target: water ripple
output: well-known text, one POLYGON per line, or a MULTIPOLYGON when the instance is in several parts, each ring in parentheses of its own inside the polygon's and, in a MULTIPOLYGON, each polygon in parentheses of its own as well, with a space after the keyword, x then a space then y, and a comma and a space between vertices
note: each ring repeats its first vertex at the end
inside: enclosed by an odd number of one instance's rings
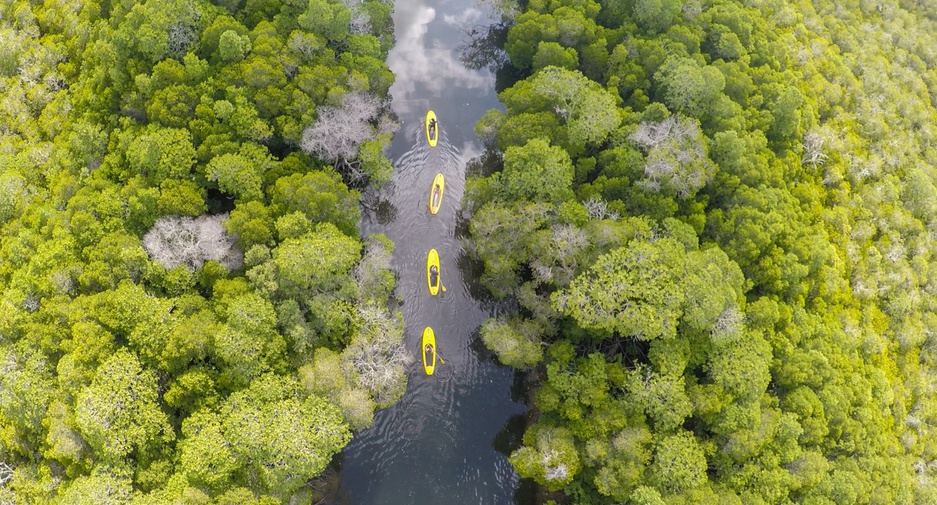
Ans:
MULTIPOLYGON (((503 504, 512 502, 519 480, 505 456, 493 444, 511 418, 525 411, 524 405, 511 400, 512 370, 494 363, 487 354, 476 352, 479 326, 491 315, 491 303, 475 300, 464 277, 472 274, 466 266, 462 242, 456 233, 457 218, 465 188, 465 163, 479 154, 479 146, 471 140, 472 126, 488 108, 498 107, 491 77, 465 79, 456 71, 444 85, 425 86, 426 76, 419 72, 401 72, 394 67, 398 80, 393 89, 394 107, 403 125, 392 141, 390 156, 393 166, 392 182, 380 190, 363 196, 361 234, 383 233, 395 243, 391 264, 397 278, 396 293, 400 299, 405 329, 405 344, 416 360, 408 371, 409 389, 395 405, 376 412, 372 426, 358 433, 342 453, 341 492, 350 504, 503 504), (422 332, 427 325, 434 329, 439 352, 446 364, 439 363, 434 376, 426 377, 419 358, 422 332), (440 254, 441 280, 448 290, 436 297, 430 296, 426 283, 425 261, 430 247, 440 254), (438 172, 446 177, 446 188, 440 211, 432 216, 426 206, 432 182, 438 172), (438 146, 430 149, 425 137, 423 120, 427 109, 434 108, 441 124, 438 146), (484 95, 479 95, 478 82, 491 82, 484 95)), ((417 51, 423 39, 441 31, 450 40, 460 35, 450 25, 440 28, 433 24, 437 16, 410 0, 398 0, 395 15, 401 52, 417 51), (406 16, 410 11, 426 15, 406 16), (407 23, 416 23, 420 26, 407 28, 407 23)), ((459 21, 447 12, 446 23, 459 21)), ((413 61, 396 55, 394 62, 413 61)), ((440 45, 432 54, 449 51, 440 45)), ((448 5, 435 8, 469 8, 448 5)))

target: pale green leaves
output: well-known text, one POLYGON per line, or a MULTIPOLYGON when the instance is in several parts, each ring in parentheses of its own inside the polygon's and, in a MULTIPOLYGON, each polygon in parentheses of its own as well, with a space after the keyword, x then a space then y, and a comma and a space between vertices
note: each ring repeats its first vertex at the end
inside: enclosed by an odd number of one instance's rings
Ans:
POLYGON ((0 224, 14 215, 17 209, 24 201, 26 185, 25 180, 20 175, 13 171, 7 171, 0 174, 0 224))
POLYGON ((393 294, 395 277, 390 267, 394 244, 386 237, 382 235, 369 235, 362 260, 354 268, 353 274, 358 286, 360 299, 364 302, 379 306, 386 303, 393 294))
POLYGON ((802 115, 802 110, 805 100, 803 93, 795 87, 788 87, 777 99, 771 112, 774 120, 768 131, 769 136, 772 140, 781 141, 803 138, 804 130, 802 115))
POLYGON ((497 296, 504 296, 513 291, 518 284, 517 271, 521 264, 528 259, 527 248, 532 236, 531 232, 549 222, 549 206, 544 204, 533 204, 508 206, 496 203, 488 203, 479 211, 469 224, 477 252, 485 263, 485 272, 481 280, 497 296))
POLYGON ((182 459, 189 478, 193 482, 212 486, 224 484, 227 475, 244 472, 248 481, 256 482, 269 492, 279 496, 287 496, 324 469, 334 453, 338 452, 350 439, 350 433, 338 408, 319 397, 302 395, 299 385, 292 379, 269 375, 253 381, 247 389, 232 394, 217 412, 202 411, 188 419, 183 426, 182 459))
POLYGON ((765 155, 767 140, 763 132, 759 131, 741 133, 732 130, 716 133, 713 138, 710 155, 717 164, 721 172, 720 178, 729 183, 720 189, 724 191, 735 189, 739 183, 756 188, 764 186, 777 186, 781 184, 782 175, 778 168, 769 166, 769 161, 765 155))
POLYGON ((651 32, 660 32, 665 30, 675 21, 681 10, 682 4, 681 0, 636 0, 633 5, 633 12, 636 19, 642 27, 651 32))
POLYGON ((316 227, 315 231, 298 238, 284 240, 274 253, 273 261, 279 271, 281 289, 288 293, 312 292, 308 294, 336 289, 347 280, 348 273, 360 258, 361 242, 342 233, 332 223, 321 223, 316 227))
POLYGON ((568 155, 563 149, 551 145, 543 139, 533 139, 522 147, 509 147, 504 153, 504 168, 499 176, 500 190, 505 201, 542 202, 557 204, 574 196, 569 188, 572 182, 573 168, 568 155))
POLYGON ((551 66, 543 69, 534 76, 531 82, 532 91, 542 96, 551 102, 554 110, 567 124, 571 141, 575 144, 583 143, 592 144, 601 143, 620 123, 621 119, 617 109, 617 101, 615 97, 579 72, 551 66))
POLYGON ((819 445, 829 433, 829 421, 825 413, 824 405, 813 389, 807 386, 799 386, 788 393, 785 397, 782 404, 785 411, 796 416, 797 421, 803 430, 800 439, 804 445, 819 445))
POLYGON ((671 109, 693 117, 699 118, 707 114, 720 95, 725 85, 725 79, 723 75, 717 68, 707 65, 702 65, 694 59, 673 56, 667 59, 654 76, 655 80, 662 91, 664 100, 671 109))
POLYGON ((656 488, 643 485, 638 487, 631 493, 630 498, 631 502, 635 505, 666 505, 666 503, 661 496, 660 492, 656 488))
POLYGON ((205 213, 207 209, 205 198, 206 194, 205 190, 193 182, 186 180, 166 179, 160 185, 160 195, 157 201, 158 214, 165 215, 198 216, 205 213))
POLYGON ((549 66, 559 67, 569 70, 575 70, 578 65, 578 53, 574 48, 568 47, 564 47, 558 43, 554 42, 545 42, 541 41, 538 45, 532 63, 534 70, 539 70, 549 66))
POLYGON ((346 373, 343 368, 343 356, 327 348, 323 347, 316 350, 314 359, 299 370, 300 377, 306 389, 313 394, 328 396, 347 387, 346 373))
POLYGON ((182 428, 183 439, 180 443, 182 469, 193 484, 204 486, 210 489, 217 489, 221 486, 228 484, 232 473, 240 467, 230 443, 225 439, 224 432, 221 422, 216 414, 206 409, 195 413, 184 421, 182 428))
POLYGON ((63 489, 55 502, 56 505, 120 505, 128 503, 133 495, 132 482, 126 477, 116 475, 102 468, 89 475, 77 477, 67 488, 63 489))
POLYGON ((569 483, 579 471, 580 463, 579 457, 572 434, 566 428, 556 428, 537 425, 525 434, 525 446, 513 453, 510 458, 512 464, 522 476, 532 478, 540 484, 551 490, 556 490, 569 483))
POLYGON ((917 166, 908 168, 905 183, 902 189, 902 197, 911 212, 919 219, 923 221, 934 219, 937 214, 937 177, 934 167, 921 164, 917 166))
POLYGON ((682 245, 673 240, 664 238, 653 242, 637 241, 599 257, 590 269, 572 282, 568 289, 555 293, 553 299, 556 308, 577 320, 582 327, 609 333, 614 332, 647 340, 658 338, 671 338, 675 336, 684 298, 681 282, 684 270, 685 252, 682 245))
POLYGON ((376 405, 369 391, 355 386, 353 366, 347 358, 349 353, 339 354, 324 347, 316 350, 315 356, 312 362, 300 368, 300 378, 307 391, 330 399, 340 407, 346 421, 351 429, 356 431, 370 426, 373 420, 373 413, 376 405))
POLYGON ((377 405, 369 392, 364 389, 356 388, 343 391, 341 395, 335 399, 344 416, 344 420, 350 429, 356 431, 366 428, 372 424, 375 410, 377 405))
POLYGON ((498 126, 504 133, 500 134, 499 142, 503 148, 519 144, 536 137, 547 137, 553 143, 566 149, 571 156, 576 156, 589 146, 602 144, 621 122, 621 116, 617 106, 617 98, 599 85, 578 71, 554 66, 546 66, 529 79, 521 82, 501 93, 500 97, 508 109, 508 116, 499 120, 498 126))
POLYGON ((685 296, 683 320, 689 327, 697 330, 708 331, 716 326, 717 322, 723 317, 726 310, 732 310, 744 303, 744 294, 747 289, 744 274, 736 263, 730 259, 723 250, 717 247, 712 247, 699 251, 694 251, 687 254, 686 267, 686 276, 683 283, 685 296))
POLYGON ((698 486, 706 482, 707 461, 702 448, 694 436, 690 432, 682 431, 676 434, 661 439, 656 446, 653 463, 651 467, 654 482, 661 489, 678 492, 690 488, 698 486))
POLYGON ((219 190, 244 200, 258 200, 263 198, 262 185, 263 187, 262 175, 274 165, 274 161, 265 148, 256 144, 244 143, 237 153, 226 153, 211 159, 206 168, 206 176, 212 181, 216 181, 219 190))
POLYGON ((273 233, 271 227, 272 221, 269 208, 259 201, 240 202, 230 214, 230 218, 224 222, 225 229, 231 234, 237 237, 239 243, 245 251, 251 251, 251 246, 272 243, 273 233))
POLYGON ((283 364, 281 361, 286 350, 285 340, 275 331, 276 316, 273 306, 269 301, 259 295, 250 292, 231 299, 227 304, 227 326, 215 336, 215 346, 217 354, 227 366, 223 377, 234 384, 245 384, 263 372, 276 370, 283 364))
POLYGON ((100 366, 92 383, 81 391, 76 400, 76 420, 84 437, 96 452, 109 461, 117 461, 135 451, 144 449, 152 444, 168 443, 175 436, 166 416, 159 407, 156 375, 151 371, 143 369, 136 357, 128 351, 119 351, 100 366))
POLYGON ((200 20, 205 17, 200 4, 181 0, 151 0, 134 5, 117 31, 116 38, 120 44, 132 48, 143 55, 152 62, 157 62, 169 56, 181 57, 197 42, 200 20))
POLYGON ((403 345, 403 321, 400 313, 392 313, 373 305, 365 305, 358 308, 353 321, 358 330, 351 343, 340 354, 324 348, 317 349, 313 361, 299 369, 304 386, 312 393, 327 397, 340 406, 346 420, 353 429, 361 429, 371 425, 374 407, 386 407, 393 403, 404 393, 407 383, 406 371, 413 358, 403 345))
POLYGON ((195 150, 192 144, 192 138, 188 130, 172 128, 163 128, 151 125, 140 135, 132 140, 127 150, 127 158, 129 163, 139 173, 145 176, 151 181, 157 184, 168 178, 183 179, 188 176, 195 161, 195 150))
POLYGON ((526 368, 538 364, 542 359, 543 353, 540 338, 541 330, 535 322, 518 318, 504 319, 497 319, 493 318, 486 321, 481 328, 481 336, 486 346, 497 354, 499 359, 503 364, 517 368, 526 368))
POLYGON ((400 313, 391 313, 377 306, 362 306, 357 311, 359 330, 343 353, 345 358, 351 366, 349 371, 355 385, 369 391, 378 407, 384 408, 392 404, 405 392, 407 383, 406 367, 414 360, 403 345, 403 321, 400 313))
POLYGON ((685 381, 683 375, 674 375, 652 374, 645 382, 643 387, 634 392, 637 400, 651 419, 656 432, 671 432, 681 426, 686 418, 692 414, 693 406, 686 392, 685 381))
POLYGON ((343 40, 348 34, 352 16, 351 12, 340 3, 326 0, 309 0, 306 11, 298 16, 297 21, 302 28, 331 40, 343 40))
MULTIPOLYGON (((603 438, 592 439, 587 442, 587 449, 596 460, 597 470, 594 482, 598 491, 602 494, 624 502, 630 497, 634 500, 631 490, 644 480, 644 470, 651 457, 650 444, 652 440, 652 433, 644 426, 625 428, 613 436, 610 441, 603 438)), ((660 505, 665 505, 661 500, 660 505)))
POLYGON ((572 317, 584 328, 606 333, 616 333, 645 340, 675 337, 680 324, 699 331, 711 331, 725 311, 740 306, 746 286, 741 271, 718 247, 686 252, 685 245, 670 237, 653 240, 636 239, 599 257, 588 271, 582 273, 573 280, 567 289, 554 293, 552 299, 556 309, 572 317))
POLYGON ((4 363, 2 376, 0 376, 0 416, 3 420, 4 429, 9 430, 10 438, 24 439, 42 431, 41 424, 48 405, 54 394, 54 366, 50 366, 43 354, 27 348, 19 352, 4 344, 0 349, 0 362, 4 363))
POLYGON ((251 46, 250 40, 247 35, 239 35, 235 30, 227 30, 221 34, 218 48, 219 56, 225 61, 239 61, 245 57, 250 50, 251 46))
POLYGON ((770 369, 772 354, 770 346, 761 335, 756 332, 746 332, 741 339, 730 344, 717 345, 710 358, 707 368, 715 383, 719 385, 727 392, 741 402, 755 402, 765 392, 771 379, 770 369))
POLYGON ((49 405, 48 414, 44 421, 47 432, 45 439, 46 446, 45 457, 56 460, 67 467, 80 462, 88 453, 89 447, 81 436, 75 424, 73 409, 61 401, 54 401, 49 405))
POLYGON ((295 174, 277 179, 271 195, 271 206, 278 213, 301 212, 314 223, 325 221, 331 222, 344 232, 351 235, 357 233, 356 222, 359 216, 358 201, 358 192, 347 188, 342 182, 340 176, 329 169, 314 171, 303 174, 295 174))

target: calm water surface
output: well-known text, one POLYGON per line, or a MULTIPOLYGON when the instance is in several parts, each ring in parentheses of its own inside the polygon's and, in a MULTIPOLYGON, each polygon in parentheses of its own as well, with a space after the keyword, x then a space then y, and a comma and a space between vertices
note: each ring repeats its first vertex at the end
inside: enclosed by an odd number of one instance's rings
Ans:
POLYGON ((465 163, 482 152, 474 134, 474 124, 489 109, 498 108, 494 75, 486 70, 472 70, 461 64, 460 49, 468 42, 468 30, 497 21, 492 11, 469 0, 456 0, 430 4, 421 0, 397 0, 394 13, 396 44, 387 61, 398 79, 392 88, 393 108, 402 122, 388 155, 394 164, 393 182, 378 194, 379 206, 372 201, 362 223, 362 233, 384 233, 396 244, 393 261, 406 331, 406 344, 414 356, 407 393, 395 406, 377 412, 372 427, 357 434, 342 454, 341 487, 342 500, 355 505, 464 504, 511 504, 518 490, 519 478, 506 459, 503 440, 516 438, 518 421, 527 408, 512 398, 513 370, 495 363, 477 342, 479 325, 493 313, 491 300, 475 300, 463 278, 472 275, 461 269, 463 249, 455 229, 465 183, 465 163), (445 361, 431 378, 424 375, 419 360, 420 337, 426 325, 435 330, 439 352, 445 361), (429 248, 436 248, 440 256, 442 281, 447 290, 441 297, 431 297, 426 288, 425 263, 429 248), (426 208, 430 186, 437 172, 445 174, 446 186, 441 211, 432 217, 426 208), (436 111, 442 131, 436 148, 428 148, 422 122, 428 109, 436 111))

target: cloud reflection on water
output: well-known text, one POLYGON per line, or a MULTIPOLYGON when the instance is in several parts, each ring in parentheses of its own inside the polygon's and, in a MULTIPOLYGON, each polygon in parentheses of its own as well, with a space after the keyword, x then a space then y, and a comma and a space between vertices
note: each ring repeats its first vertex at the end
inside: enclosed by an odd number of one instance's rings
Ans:
MULTIPOLYGON (((430 23, 436 19, 436 9, 423 5, 410 5, 403 2, 397 4, 397 8, 405 11, 395 16, 397 38, 395 46, 388 56, 388 65, 397 78, 390 90, 394 100, 394 107, 400 115, 414 112, 411 108, 422 109, 420 102, 427 99, 440 97, 444 90, 454 87, 468 89, 491 90, 494 86, 494 77, 490 72, 471 70, 464 66, 455 50, 427 37, 430 23), (410 23, 404 26, 400 23, 410 23)), ((442 18, 449 30, 462 30, 466 25, 484 19, 485 14, 471 7, 458 16, 447 15, 442 18)))
POLYGON ((449 15, 444 15, 442 19, 446 24, 453 25, 460 27, 464 27, 470 24, 476 24, 480 22, 488 21, 490 17, 490 13, 481 10, 476 8, 470 8, 463 11, 459 16, 449 15))

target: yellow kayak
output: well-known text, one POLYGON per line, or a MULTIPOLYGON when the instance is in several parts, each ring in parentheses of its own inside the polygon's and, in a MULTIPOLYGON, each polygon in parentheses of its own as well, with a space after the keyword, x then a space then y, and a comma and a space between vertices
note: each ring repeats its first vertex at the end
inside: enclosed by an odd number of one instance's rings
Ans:
POLYGON ((421 352, 422 356, 424 370, 427 375, 433 375, 436 361, 436 345, 434 332, 431 327, 426 327, 423 333, 422 338, 421 352))
POLYGON ((431 110, 429 110, 426 115, 425 122, 425 126, 426 136, 430 147, 435 147, 437 143, 439 126, 436 121, 436 117, 435 113, 431 110), (435 126, 431 129, 431 122, 435 126))
POLYGON ((428 254, 426 267, 428 288, 431 295, 436 296, 440 287, 441 281, 439 258, 437 251, 435 249, 431 249, 428 254), (431 270, 435 267, 435 273, 431 270))
POLYGON ((435 215, 439 211, 441 204, 445 188, 444 174, 438 173, 435 178, 431 188, 429 201, 428 205, 430 209, 431 214, 435 215))

